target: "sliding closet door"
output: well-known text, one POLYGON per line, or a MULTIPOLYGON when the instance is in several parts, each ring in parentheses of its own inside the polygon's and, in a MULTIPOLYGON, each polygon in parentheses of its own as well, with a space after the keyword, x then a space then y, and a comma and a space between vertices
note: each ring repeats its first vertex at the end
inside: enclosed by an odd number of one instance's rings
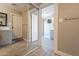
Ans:
POLYGON ((30 49, 34 49, 40 46, 38 46, 39 44, 39 8, 38 8, 34 5, 33 4, 29 4, 29 49, 32 50, 30 49))

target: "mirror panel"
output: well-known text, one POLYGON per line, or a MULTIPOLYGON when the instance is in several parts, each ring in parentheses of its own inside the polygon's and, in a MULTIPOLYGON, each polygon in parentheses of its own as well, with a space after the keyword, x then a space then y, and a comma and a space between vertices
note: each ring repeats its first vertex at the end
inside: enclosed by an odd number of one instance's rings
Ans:
POLYGON ((34 5, 30 4, 29 5, 29 15, 30 19, 29 17, 30 23, 30 37, 31 39, 29 41, 29 46, 30 50, 34 49, 34 48, 38 47, 38 22, 39 18, 38 15, 39 17, 39 12, 38 7, 37 9, 34 5))

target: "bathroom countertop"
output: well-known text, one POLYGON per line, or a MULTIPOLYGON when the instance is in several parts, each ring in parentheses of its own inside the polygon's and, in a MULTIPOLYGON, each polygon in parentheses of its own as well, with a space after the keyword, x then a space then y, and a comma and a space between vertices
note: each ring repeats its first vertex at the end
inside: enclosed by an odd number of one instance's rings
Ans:
POLYGON ((0 31, 10 31, 10 28, 6 27, 2 27, 1 26, 0 31))

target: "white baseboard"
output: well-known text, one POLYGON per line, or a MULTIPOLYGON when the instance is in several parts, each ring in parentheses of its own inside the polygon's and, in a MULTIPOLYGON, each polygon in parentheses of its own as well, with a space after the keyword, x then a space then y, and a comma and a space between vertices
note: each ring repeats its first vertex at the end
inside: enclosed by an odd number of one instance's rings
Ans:
POLYGON ((54 53, 60 56, 73 56, 69 54, 58 50, 57 49, 54 53))

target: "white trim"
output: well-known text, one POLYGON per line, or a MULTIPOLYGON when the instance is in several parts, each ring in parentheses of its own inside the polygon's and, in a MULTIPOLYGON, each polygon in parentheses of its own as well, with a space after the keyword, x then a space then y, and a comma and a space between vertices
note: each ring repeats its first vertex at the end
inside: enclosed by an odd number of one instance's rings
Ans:
POLYGON ((54 18, 54 47, 56 51, 58 48, 57 44, 58 46, 58 41, 57 43, 58 39, 58 6, 57 2, 54 6, 54 11, 55 11, 54 15, 55 13, 54 18))
POLYGON ((25 54, 24 56, 26 56, 31 53, 35 51, 37 49, 41 47, 37 47, 33 49, 25 54))
POLYGON ((55 51, 54 52, 54 53, 60 56, 73 56, 69 54, 58 50, 57 50, 55 51))

